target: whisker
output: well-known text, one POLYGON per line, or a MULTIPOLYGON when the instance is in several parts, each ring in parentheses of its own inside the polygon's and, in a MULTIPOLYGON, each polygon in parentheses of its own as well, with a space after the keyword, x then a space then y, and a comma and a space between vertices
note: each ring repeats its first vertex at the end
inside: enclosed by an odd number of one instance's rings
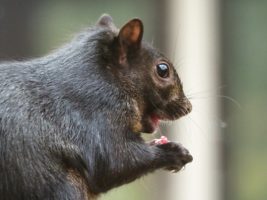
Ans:
POLYGON ((180 59, 179 57, 179 61, 176 61, 172 64, 174 64, 176 70, 182 69, 180 68, 184 65, 185 59, 181 57, 180 59))
POLYGON ((153 36, 151 41, 151 45, 154 46, 154 36, 153 36))
POLYGON ((200 94, 205 94, 209 93, 208 94, 215 91, 219 91, 227 86, 228 85, 221 85, 223 86, 218 86, 215 88, 206 89, 201 91, 192 92, 192 89, 187 89, 187 91, 185 91, 186 96, 190 96, 200 94))
MULTIPOLYGON (((209 116, 212 117, 208 120, 212 121, 213 118, 215 120, 218 125, 219 123, 219 127, 224 128, 227 126, 226 122, 220 118, 219 118, 218 114, 216 115, 217 114, 213 114, 209 113, 209 116)), ((200 107, 195 106, 193 110, 193 113, 196 114, 200 115, 201 117, 204 116, 205 111, 204 113, 204 111, 200 109, 200 107)))
POLYGON ((175 60, 177 47, 178 45, 177 46, 178 36, 180 35, 176 34, 176 36, 174 40, 175 40, 174 43, 173 51, 171 57, 172 60, 175 60))
POLYGON ((238 106, 239 109, 242 109, 242 107, 240 103, 236 100, 233 98, 229 96, 223 95, 217 95, 217 97, 223 98, 227 100, 228 100, 233 103, 237 106, 238 106))
POLYGON ((196 121, 192 116, 188 115, 188 116, 184 118, 187 122, 188 121, 190 122, 186 124, 188 125, 189 123, 195 126, 195 130, 194 127, 190 126, 192 130, 191 133, 192 135, 193 133, 193 136, 194 140, 197 135, 199 141, 200 139, 202 143, 206 143, 209 139, 207 135, 207 132, 205 131, 204 130, 200 124, 196 122, 196 121), (201 134, 197 134, 198 131, 201 134))
POLYGON ((210 96, 194 97, 187 97, 189 101, 190 99, 191 101, 200 100, 206 99, 217 98, 221 98, 227 100, 231 102, 236 106, 238 107, 238 109, 242 110, 242 106, 241 105, 238 101, 233 98, 229 96, 223 95, 216 95, 214 96, 210 96))

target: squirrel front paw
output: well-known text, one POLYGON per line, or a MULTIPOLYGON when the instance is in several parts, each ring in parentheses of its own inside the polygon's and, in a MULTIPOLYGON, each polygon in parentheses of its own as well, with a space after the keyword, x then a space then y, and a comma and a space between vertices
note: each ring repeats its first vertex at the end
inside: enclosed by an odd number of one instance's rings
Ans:
POLYGON ((160 149, 161 149, 162 154, 160 159, 164 164, 163 168, 170 171, 177 172, 183 168, 187 163, 192 162, 193 158, 189 151, 180 144, 173 142, 167 142, 169 143, 155 145, 160 149))

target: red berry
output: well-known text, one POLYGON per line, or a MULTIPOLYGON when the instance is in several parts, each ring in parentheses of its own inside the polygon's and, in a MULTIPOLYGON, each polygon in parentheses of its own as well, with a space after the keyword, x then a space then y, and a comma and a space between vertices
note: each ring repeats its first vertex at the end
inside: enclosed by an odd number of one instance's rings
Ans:
POLYGON ((169 142, 169 141, 166 136, 161 136, 161 138, 160 139, 156 139, 154 140, 155 144, 165 144, 169 142))
POLYGON ((160 141, 161 139, 161 144, 165 144, 169 142, 166 136, 161 136, 160 141))

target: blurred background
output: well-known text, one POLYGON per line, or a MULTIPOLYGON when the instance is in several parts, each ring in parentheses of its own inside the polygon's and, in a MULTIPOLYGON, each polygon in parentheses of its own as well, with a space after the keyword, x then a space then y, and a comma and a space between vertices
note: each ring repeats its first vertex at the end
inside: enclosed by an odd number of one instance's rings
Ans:
POLYGON ((161 130, 155 137, 159 137, 161 133, 166 135, 172 140, 180 142, 190 150, 194 157, 194 161, 183 170, 177 174, 160 171, 122 187, 113 190, 102 196, 101 200, 120 200, 124 199, 133 200, 174 200, 178 199, 185 200, 265 200, 267 196, 267 125, 267 76, 267 1, 261 0, 250 1, 246 0, 171 0, 167 1, 151 0, 120 1, 112 0, 75 0, 48 0, 44 1, 32 0, 0 0, 0 60, 23 60, 45 55, 69 41, 74 35, 88 26, 93 25, 102 13, 109 13, 119 28, 130 19, 137 16, 143 20, 145 28, 145 40, 151 42, 171 59, 176 66, 184 85, 186 93, 193 104, 193 112, 176 123, 163 123, 161 130))

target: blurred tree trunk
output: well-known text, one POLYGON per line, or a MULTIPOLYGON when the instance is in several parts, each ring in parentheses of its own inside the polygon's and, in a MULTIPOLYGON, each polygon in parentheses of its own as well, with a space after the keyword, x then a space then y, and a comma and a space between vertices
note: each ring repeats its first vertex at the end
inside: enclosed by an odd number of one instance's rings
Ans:
POLYGON ((31 48, 32 46, 31 41, 30 20, 35 7, 38 1, 28 0, 0 0, 0 60, 20 59, 27 57, 31 54, 31 48))

